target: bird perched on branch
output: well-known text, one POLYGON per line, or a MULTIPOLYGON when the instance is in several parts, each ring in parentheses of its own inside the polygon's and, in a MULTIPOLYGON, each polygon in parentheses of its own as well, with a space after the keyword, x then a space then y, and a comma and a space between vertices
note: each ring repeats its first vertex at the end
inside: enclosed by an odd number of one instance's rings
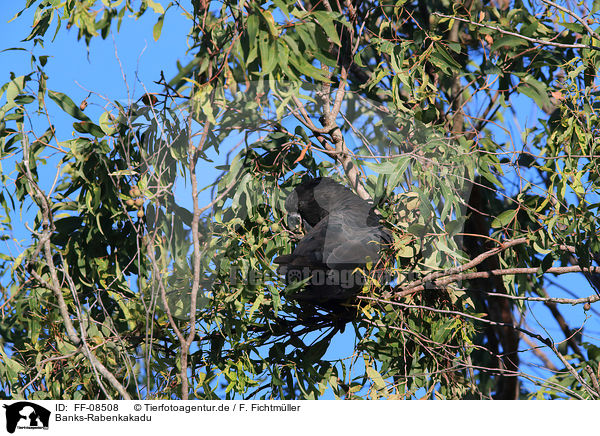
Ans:
POLYGON ((360 272, 355 272, 356 268, 364 269, 379 262, 381 245, 391 241, 391 235, 381 225, 373 207, 346 187, 330 178, 323 177, 303 180, 286 199, 285 206, 288 213, 288 223, 292 228, 303 221, 306 233, 291 253, 277 257, 274 262, 280 265, 279 271, 286 276, 288 283, 309 278, 303 291, 291 296, 296 299, 317 304, 340 303, 357 294, 362 288, 365 278, 360 272))

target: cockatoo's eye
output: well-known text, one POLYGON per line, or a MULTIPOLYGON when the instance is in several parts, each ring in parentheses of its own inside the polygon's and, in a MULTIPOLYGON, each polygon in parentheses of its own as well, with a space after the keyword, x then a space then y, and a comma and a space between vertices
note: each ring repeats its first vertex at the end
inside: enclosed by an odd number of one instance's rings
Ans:
POLYGON ((288 214, 287 220, 287 224, 290 230, 295 231, 299 230, 300 225, 301 227, 302 219, 299 213, 295 212, 292 212, 288 214))

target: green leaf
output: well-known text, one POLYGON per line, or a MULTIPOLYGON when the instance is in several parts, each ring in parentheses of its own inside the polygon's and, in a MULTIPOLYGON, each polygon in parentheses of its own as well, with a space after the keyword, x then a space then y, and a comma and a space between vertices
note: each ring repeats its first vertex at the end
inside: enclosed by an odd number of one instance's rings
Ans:
POLYGON ((49 90, 48 95, 61 109, 73 117, 82 121, 91 121, 88 116, 84 114, 81 110, 72 100, 72 99, 65 94, 60 92, 49 90))
POLYGON ((309 362, 315 362, 320 360, 326 352, 329 347, 331 343, 331 338, 325 336, 325 338, 315 343, 311 344, 309 348, 304 357, 304 361, 309 362))
POLYGON ((506 226, 509 222, 511 222, 517 213, 519 209, 515 209, 511 210, 507 210, 503 212, 497 217, 492 221, 492 227, 497 228, 506 226))
POLYGON ((22 94, 22 95, 17 96, 14 100, 16 104, 23 105, 28 104, 34 101, 35 101, 35 97, 34 97, 30 95, 26 95, 22 94))
MULTIPOLYGON (((394 158, 385 160, 381 163, 376 163, 366 162, 365 164, 374 171, 379 174, 384 174, 393 175, 390 179, 397 183, 406 170, 410 162, 409 156, 400 156, 394 158)), ((397 185, 391 184, 395 187, 397 185)))
POLYGON ((494 40, 493 45, 492 43, 491 51, 495 51, 501 48, 507 47, 512 48, 521 45, 527 46, 528 42, 522 38, 515 36, 509 35, 505 35, 494 40))
POLYGON ((247 23, 247 27, 248 39, 250 43, 255 43, 257 37, 258 31, 258 18, 256 15, 252 14, 248 16, 247 23))
POLYGON ((404 177, 407 169, 411 161, 410 156, 402 156, 392 159, 395 165, 395 170, 390 176, 389 180, 388 189, 393 189, 399 186, 400 182, 404 177))
POLYGON ((112 119, 111 121, 111 116, 109 112, 105 112, 100 116, 99 121, 99 123, 100 127, 105 134, 109 136, 116 132, 115 123, 112 119))
POLYGON ((49 26, 51 20, 54 15, 54 9, 46 9, 44 13, 39 17, 35 19, 33 28, 31 32, 23 41, 27 41, 32 40, 36 36, 44 36, 49 26))
POLYGON ((15 375, 23 371, 24 367, 18 362, 16 360, 10 359, 3 349, 5 347, 0 347, 0 354, 5 365, 13 371, 15 375))
POLYGON ((273 0, 273 4, 279 8, 283 13, 286 17, 288 19, 290 18, 289 11, 288 7, 284 0, 273 0))
POLYGON ((98 138, 101 138, 105 136, 105 134, 101 127, 97 125, 90 121, 84 121, 78 122, 73 123, 73 127, 77 132, 85 134, 90 134, 98 138))
POLYGON ((341 47, 341 42, 337 33, 333 19, 330 12, 322 11, 315 11, 311 13, 315 18, 318 23, 323 29, 332 42, 337 45, 341 47))
POLYGON ((161 15, 158 19, 156 23, 153 27, 153 37, 156 42, 159 38, 160 38, 165 16, 161 15))
POLYGON ((561 25, 572 32, 575 33, 585 34, 586 31, 582 24, 574 22, 563 22, 565 21, 561 22, 561 25))
POLYGON ((394 46, 392 55, 390 56, 391 60, 392 69, 397 73, 401 73, 403 71, 403 67, 405 54, 405 49, 400 43, 394 46))
POLYGON ((250 309, 249 313, 249 317, 252 318, 252 316, 256 310, 261 305, 264 300, 265 296, 264 293, 260 293, 257 297, 250 309))
POLYGON ((444 48, 439 45, 436 45, 429 58, 432 63, 448 73, 453 74, 457 72, 462 70, 461 65, 455 60, 450 55, 444 48))
POLYGON ((266 75, 272 72, 277 65, 278 59, 275 53, 275 47, 271 44, 269 40, 266 36, 265 32, 261 32, 261 36, 259 36, 259 45, 261 61, 261 65, 262 69, 259 75, 266 75))
POLYGON ((148 5, 157 13, 160 14, 164 14, 165 12, 164 7, 159 3, 153 0, 147 0, 148 5))
POLYGON ((278 38, 280 33, 279 30, 276 25, 273 17, 270 11, 265 11, 259 8, 259 12, 263 19, 267 25, 268 33, 274 38, 278 38))
POLYGON ((590 360, 595 361, 597 362, 600 358, 600 348, 596 346, 591 344, 587 344, 586 349, 587 347, 588 356, 590 360))
POLYGON ((384 380, 380 373, 375 370, 375 369, 371 367, 367 367, 366 371, 369 378, 373 381, 375 386, 378 390, 382 390, 386 388, 386 385, 384 380))
POLYGON ((554 261, 554 257, 553 253, 550 253, 546 255, 542 261, 540 268, 540 273, 545 273, 548 269, 552 267, 554 261))
POLYGON ((16 97, 22 93, 24 89, 27 78, 26 76, 20 76, 15 78, 9 82, 6 91, 7 104, 10 106, 15 102, 16 97))
POLYGON ((290 65, 294 66, 299 72, 318 81, 330 83, 331 81, 324 73, 321 69, 317 68, 311 64, 306 60, 304 56, 290 56, 290 65))
POLYGON ((539 245, 537 241, 534 241, 533 243, 533 247, 536 252, 541 254, 546 255, 552 251, 552 250, 549 249, 545 249, 539 245))
POLYGON ((520 83, 516 90, 529 97, 541 108, 551 105, 548 95, 548 89, 547 85, 537 80, 530 76, 528 76, 520 83))

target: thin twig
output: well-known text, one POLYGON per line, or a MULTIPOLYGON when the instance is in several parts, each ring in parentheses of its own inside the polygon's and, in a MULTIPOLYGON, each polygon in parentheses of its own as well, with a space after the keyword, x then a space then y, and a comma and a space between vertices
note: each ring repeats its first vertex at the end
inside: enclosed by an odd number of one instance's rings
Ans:
POLYGON ((520 34, 516 32, 508 31, 499 27, 483 24, 459 17, 443 14, 438 12, 434 12, 431 14, 443 18, 447 18, 471 24, 480 27, 496 31, 500 33, 509 35, 538 44, 563 48, 591 49, 600 51, 600 47, 596 47, 591 45, 577 44, 571 44, 559 43, 551 41, 528 37, 520 34))

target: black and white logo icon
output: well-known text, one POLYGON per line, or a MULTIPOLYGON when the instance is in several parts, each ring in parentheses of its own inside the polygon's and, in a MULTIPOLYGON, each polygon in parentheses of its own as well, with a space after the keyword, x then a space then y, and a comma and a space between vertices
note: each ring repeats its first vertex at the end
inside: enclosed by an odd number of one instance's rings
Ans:
POLYGON ((16 429, 48 429, 51 412, 45 408, 34 403, 26 401, 21 401, 8 405, 4 405, 6 417, 6 428, 9 433, 14 433, 16 429))

